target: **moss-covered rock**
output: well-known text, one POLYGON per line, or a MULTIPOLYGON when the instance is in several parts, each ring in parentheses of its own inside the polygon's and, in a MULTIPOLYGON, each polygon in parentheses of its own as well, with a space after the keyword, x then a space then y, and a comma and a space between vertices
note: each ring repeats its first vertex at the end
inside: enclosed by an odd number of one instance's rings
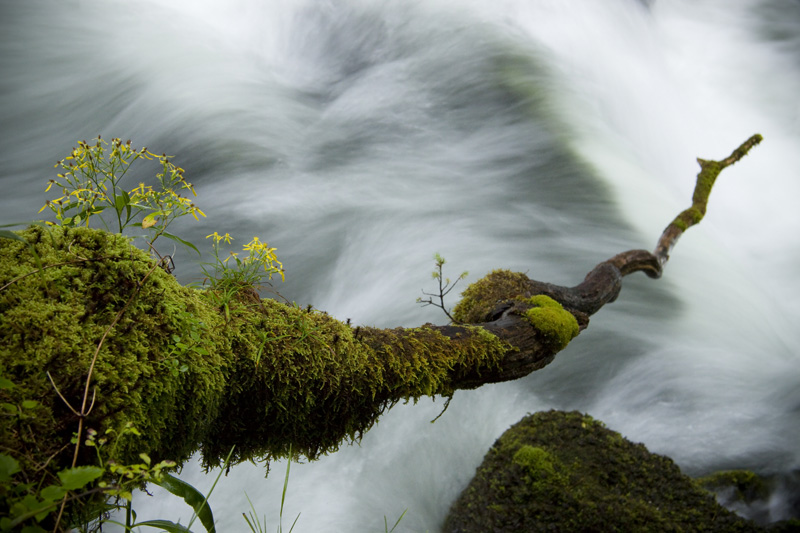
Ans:
POLYGON ((728 500, 748 504, 768 498, 770 491, 766 481, 752 471, 742 470, 726 470, 696 479, 699 485, 709 491, 720 495, 724 494, 728 500))
POLYGON ((631 443, 588 415, 550 411, 527 416, 504 433, 489 450, 475 476, 451 508, 443 529, 445 533, 550 531, 575 532, 635 531, 639 532, 760 531, 758 527, 718 505, 711 495, 682 473, 670 459, 648 452, 643 445, 631 443))

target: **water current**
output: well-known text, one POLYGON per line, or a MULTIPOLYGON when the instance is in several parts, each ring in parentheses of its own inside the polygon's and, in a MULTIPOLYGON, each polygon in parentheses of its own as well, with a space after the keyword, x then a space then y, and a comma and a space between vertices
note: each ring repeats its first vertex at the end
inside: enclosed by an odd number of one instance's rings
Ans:
MULTIPOLYGON (((496 267, 526 272, 534 279, 568 285, 578 283, 593 265, 627 248, 652 248, 666 223, 689 203, 699 158, 721 159, 753 133, 762 133, 766 140, 738 165, 724 171, 712 196, 707 218, 679 241, 662 280, 628 277, 619 300, 603 309, 584 332, 549 366, 519 381, 457 393, 445 414, 431 425, 444 403, 441 399, 396 406, 360 441, 318 461, 292 465, 283 518, 284 528, 301 512, 295 531, 382 531, 408 509, 397 531, 434 531, 494 440, 525 413, 554 408, 586 411, 623 435, 673 459, 691 476, 729 468, 747 468, 776 479, 771 499, 741 511, 764 522, 797 515, 800 460, 800 283, 797 279, 800 225, 800 2, 789 0, 483 0, 291 1, 287 0, 17 1, 0 1, 0 211, 3 223, 31 219, 42 205, 44 185, 57 161, 80 139, 119 136, 171 155, 185 169, 208 219, 175 230, 196 243, 211 231, 229 232, 242 242, 257 234, 277 248, 288 276, 276 287, 284 297, 357 323, 386 327, 448 321, 439 310, 414 304, 422 288, 430 291, 434 252, 444 255, 451 278, 467 269, 470 283, 496 267)), ((247 495, 270 525, 277 524, 285 462, 277 461, 266 480, 263 465, 242 464, 221 479, 210 500, 221 531, 246 531, 247 495)), ((185 504, 159 493, 135 497, 140 516, 189 519, 185 504)), ((200 276, 190 254, 177 250, 178 277, 189 283, 200 276)), ((192 462, 182 476, 205 491, 214 481, 192 462)))

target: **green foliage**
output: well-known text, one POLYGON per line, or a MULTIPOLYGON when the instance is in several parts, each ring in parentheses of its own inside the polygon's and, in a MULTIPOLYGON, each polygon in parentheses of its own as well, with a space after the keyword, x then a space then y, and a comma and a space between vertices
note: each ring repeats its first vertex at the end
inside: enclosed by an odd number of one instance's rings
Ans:
POLYGON ((8 509, 0 521, 0 531, 5 532, 16 531, 24 527, 24 531, 34 532, 45 531, 38 525, 58 510, 62 500, 73 492, 82 491, 104 474, 103 468, 93 466, 83 466, 61 470, 57 474, 57 479, 45 486, 33 483, 27 483, 20 479, 24 474, 20 465, 14 458, 0 453, 0 508, 8 509))
POLYGON ((205 338, 208 333, 207 325, 199 320, 196 320, 194 315, 186 311, 177 311, 184 325, 184 329, 180 334, 174 333, 171 338, 174 343, 167 347, 164 357, 158 362, 163 369, 171 373, 174 377, 178 377, 179 373, 185 373, 190 369, 186 362, 187 356, 194 357, 209 357, 210 353, 205 338))
MULTIPOLYGON (((209 533, 215 533, 215 528, 213 514, 210 507, 207 502, 208 496, 201 493, 191 485, 169 474, 165 474, 160 480, 155 481, 155 483, 171 493, 183 499, 189 505, 194 509, 194 516, 199 518, 202 524, 209 533)), ((191 522, 187 527, 191 527, 191 522)))
POLYGON ((131 507, 132 491, 148 482, 160 485, 171 493, 184 499, 194 510, 196 515, 209 533, 215 532, 213 514, 206 501, 214 487, 205 496, 192 486, 166 472, 177 467, 174 461, 164 461, 154 464, 147 454, 139 453, 142 463, 122 464, 112 460, 106 461, 104 451, 113 454, 119 439, 126 434, 141 435, 136 429, 129 425, 118 434, 110 428, 102 438, 93 430, 88 431, 85 446, 97 450, 97 464, 67 468, 55 472, 57 483, 44 486, 40 483, 25 483, 20 477, 30 478, 30 472, 23 472, 19 463, 14 458, 0 453, 0 508, 5 509, 7 515, 0 520, 0 532, 15 531, 24 524, 23 530, 33 533, 46 531, 42 525, 52 529, 56 513, 64 501, 83 500, 100 494, 104 499, 113 498, 127 502, 121 506, 115 503, 104 507, 90 506, 85 512, 72 517, 71 521, 85 530, 93 515, 103 510, 122 508, 127 510, 127 524, 122 524, 106 518, 101 518, 94 523, 93 529, 105 523, 117 524, 129 531, 139 527, 151 527, 173 532, 190 533, 191 522, 186 527, 166 520, 155 520, 136 522, 135 515, 131 507), (108 445, 112 447, 108 450, 104 449, 108 445))
MULTIPOLYGON (((202 302, 197 291, 178 286, 173 277, 156 267, 149 255, 132 247, 127 239, 96 230, 53 226, 47 230, 37 226, 19 233, 26 242, 0 239, 0 286, 9 285, 0 292, 0 374, 15 386, 0 389, 0 404, 8 416, 0 417, 0 447, 12 451, 26 477, 37 471, 45 478, 73 465, 98 465, 98 449, 104 453, 101 462, 107 467, 106 486, 97 486, 96 496, 112 494, 115 479, 127 476, 136 487, 148 480, 140 474, 165 460, 184 461, 196 449, 197 443, 216 407, 226 376, 208 370, 220 361, 212 334, 197 344, 202 324, 220 323, 219 317, 202 302), (77 453, 67 446, 77 428, 77 421, 69 415, 66 404, 80 406, 93 353, 97 352, 89 395, 92 407, 84 420, 88 433, 87 440, 74 443, 77 453), (32 245, 47 268, 41 271, 49 290, 44 291, 36 276, 25 275, 39 270, 32 256, 24 251, 32 245), (185 351, 175 347, 175 336, 192 340, 185 351), (173 359, 184 372, 171 372, 165 364, 173 359), (113 329, 108 326, 126 304, 126 311, 113 329), (142 435, 126 430, 128 426, 138 428, 142 435), (151 464, 143 460, 141 454, 154 458, 151 464), (139 466, 126 472, 120 465, 139 466), (100 441, 113 437, 113 446, 100 441)), ((67 521, 73 511, 80 514, 82 506, 69 505, 67 521)))
POLYGON ((229 302, 238 295, 250 294, 267 280, 271 280, 273 275, 279 274, 284 281, 283 266, 274 253, 276 249, 270 247, 256 236, 248 243, 243 246, 242 251, 247 253, 247 257, 239 258, 240 253, 231 251, 223 260, 220 256, 220 249, 221 243, 230 244, 233 239, 228 233, 221 235, 215 232, 205 238, 212 238, 212 250, 214 261, 210 263, 203 263, 201 267, 206 277, 209 288, 209 296, 217 307, 225 311, 226 317, 230 318, 229 302))
MULTIPOLYGON (((157 461, 168 458, 179 462, 192 453, 225 384, 225 375, 209 370, 220 363, 224 340, 213 333, 214 324, 221 326, 220 317, 204 303, 198 291, 178 286, 173 277, 160 269, 152 270, 153 260, 145 253, 131 247, 125 238, 85 228, 62 229, 54 226, 47 232, 37 227, 21 233, 35 248, 48 268, 43 272, 56 297, 44 294, 32 276, 20 279, 0 293, 0 371, 19 386, 6 392, 19 407, 24 400, 39 399, 42 411, 26 421, 36 435, 56 443, 69 441, 76 427, 52 419, 52 411, 63 409, 64 403, 55 393, 53 382, 63 397, 79 406, 92 356, 114 315, 136 294, 118 323, 107 333, 94 366, 94 383, 99 399, 86 423, 102 435, 108 427, 120 431, 129 421, 148 438, 126 435, 118 445, 121 463, 129 463, 145 451, 157 461), (202 344, 182 350, 175 346, 175 335, 185 339, 202 332, 200 324, 207 326, 202 344), (166 367, 168 360, 176 360, 178 370, 186 364, 187 370, 176 374, 166 367), (43 370, 49 371, 53 384, 43 370)), ((25 244, 0 240, 0 284, 37 268, 24 252, 25 244)), ((12 438, 19 430, 13 428, 0 437, 12 438)))
MULTIPOLYGON (((96 432, 89 431, 85 446, 97 449, 97 464, 65 468, 55 472, 49 484, 43 485, 48 481, 47 472, 40 483, 28 482, 36 472, 24 471, 17 460, 5 454, 0 454, 0 507, 6 510, 7 517, 0 519, 0 531, 15 531, 25 523, 24 531, 46 531, 40 526, 45 525, 52 529, 63 502, 89 499, 93 496, 101 495, 105 498, 122 498, 130 502, 133 489, 140 487, 147 481, 160 482, 165 474, 163 470, 177 466, 170 460, 153 465, 145 453, 140 454, 143 464, 122 464, 111 461, 105 463, 101 450, 108 441, 106 437, 98 438, 96 432)), ((80 516, 90 517, 102 508, 91 506, 90 510, 80 516)), ((123 433, 138 433, 134 428, 128 427, 123 433)), ((76 515, 70 519, 79 523, 84 520, 76 515)), ((114 444, 120 440, 117 434, 114 444)), ((107 435, 112 435, 113 431, 107 431, 107 435)))
POLYGON ((48 182, 47 192, 54 186, 60 190, 61 196, 53 200, 48 200, 39 212, 48 207, 54 214, 60 225, 66 227, 89 226, 91 218, 106 211, 112 213, 117 232, 121 233, 130 225, 149 230, 152 236, 149 240, 150 246, 162 235, 187 245, 196 250, 194 246, 167 232, 167 227, 176 219, 189 214, 196 218, 206 215, 187 198, 181 195, 181 191, 188 190, 195 196, 193 186, 184 179, 184 169, 175 166, 166 155, 156 155, 144 148, 137 150, 131 147, 131 140, 124 143, 118 138, 112 139, 109 152, 109 144, 99 137, 90 144, 82 140, 70 155, 55 164, 63 171, 48 182), (133 163, 140 159, 157 160, 162 170, 155 176, 160 186, 156 189, 143 183, 129 191, 123 188, 121 183, 133 163))

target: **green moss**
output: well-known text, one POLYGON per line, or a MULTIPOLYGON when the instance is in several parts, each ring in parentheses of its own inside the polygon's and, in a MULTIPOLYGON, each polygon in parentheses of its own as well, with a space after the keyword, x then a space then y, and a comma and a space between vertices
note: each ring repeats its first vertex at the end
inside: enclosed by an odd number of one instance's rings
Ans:
POLYGON ((649 532, 678 531, 759 531, 757 527, 719 506, 711 496, 682 474, 671 460, 648 452, 643 445, 631 443, 585 414, 550 411, 527 416, 503 434, 487 453, 475 476, 452 507, 443 528, 444 532, 587 531, 634 531, 649 532))
MULTIPOLYGON (((139 282, 152 269, 153 261, 148 255, 131 247, 126 238, 84 228, 66 231, 57 227, 46 230, 38 227, 20 233, 35 246, 43 265, 58 265, 42 271, 43 281, 39 275, 27 275, 0 292, 0 373, 19 386, 7 393, 12 404, 35 398, 51 413, 45 430, 38 419, 26 420, 22 427, 3 429, 3 445, 21 452, 17 439, 32 431, 38 441, 52 443, 47 449, 59 449, 77 429, 77 420, 56 393, 50 379, 73 408, 79 411, 90 363, 100 341, 119 310, 136 293, 125 313, 104 340, 95 363, 91 390, 97 400, 85 424, 103 433, 107 428, 118 430, 130 421, 149 438, 126 437, 117 444, 117 460, 135 459, 141 451, 152 454, 154 460, 188 458, 218 407, 219 394, 224 388, 225 376, 209 372, 207 368, 221 365, 220 335, 213 335, 215 323, 220 322, 193 290, 181 287, 165 271, 155 268, 139 288, 139 282), (164 363, 172 335, 181 335, 191 319, 209 325, 204 341, 210 347, 206 356, 193 352, 172 355, 190 369, 176 376, 166 371, 164 363)), ((0 238, 0 286, 36 269, 35 261, 24 243, 0 238)), ((25 443, 23 450, 31 451, 32 443, 25 443)))
POLYGON ((480 323, 488 321, 488 314, 494 309, 498 302, 527 295, 529 280, 525 274, 512 272, 507 270, 494 270, 481 279, 467 287, 462 294, 462 300, 453 308, 453 316, 456 323, 480 323))
POLYGON ((701 171, 698 175, 692 201, 694 206, 702 206, 702 211, 704 212, 714 184, 723 167, 722 163, 715 161, 703 160, 699 160, 701 167, 701 171))
POLYGON ((534 307, 526 311, 525 315, 529 322, 542 334, 546 341, 554 347, 556 351, 561 350, 579 333, 579 325, 574 315, 566 310, 556 301, 546 295, 537 295, 526 300, 534 307))
POLYGON ((553 457, 548 452, 541 448, 527 445, 522 445, 513 456, 513 462, 537 472, 542 472, 546 475, 554 475, 553 457))
POLYGON ((533 494, 544 496, 552 494, 554 490, 562 490, 569 482, 568 470, 561 463, 557 457, 540 447, 523 444, 513 455, 512 461, 524 468, 523 481, 528 485, 527 489, 533 494))
POLYGON ((495 270, 471 285, 462 293, 463 299, 454 307, 453 316, 456 323, 479 323, 493 320, 490 314, 500 301, 515 299, 523 299, 533 307, 526 312, 526 318, 541 334, 544 341, 556 351, 563 349, 580 331, 576 318, 553 299, 544 295, 529 296, 530 280, 525 274, 511 272, 507 270, 495 270))
MULTIPOLYGON (((151 256, 132 247, 128 239, 97 230, 34 227, 19 233, 34 247, 45 269, 40 270, 26 243, 0 238, 0 286, 9 285, 0 292, 0 375, 17 386, 0 389, 0 404, 17 414, 0 417, 0 447, 21 463, 23 474, 36 482, 71 464, 74 447, 69 444, 79 420, 58 394, 80 411, 86 379, 95 353, 90 392, 95 400, 84 426, 101 434, 133 424, 143 437, 129 433, 104 449, 105 459, 124 463, 139 462, 139 454, 145 452, 155 461, 166 459, 182 462, 199 449, 207 466, 219 464, 235 444, 234 462, 292 455, 312 458, 336 450, 342 441, 359 438, 386 409, 399 402, 430 395, 453 395, 453 383, 462 373, 494 368, 511 347, 484 329, 465 326, 449 328, 447 335, 431 327, 388 330, 351 327, 323 313, 256 297, 252 291, 230 301, 226 313, 215 307, 210 293, 181 286, 171 275, 156 267, 151 256)), ((93 449, 81 445, 78 464, 94 464, 97 459, 93 449)))
POLYGON ((701 478, 696 480, 699 485, 705 489, 715 493, 726 491, 731 491, 734 500, 743 502, 748 504, 758 500, 762 500, 768 498, 769 494, 769 489, 766 482, 759 476, 753 472, 744 470, 731 470, 718 472, 701 478))

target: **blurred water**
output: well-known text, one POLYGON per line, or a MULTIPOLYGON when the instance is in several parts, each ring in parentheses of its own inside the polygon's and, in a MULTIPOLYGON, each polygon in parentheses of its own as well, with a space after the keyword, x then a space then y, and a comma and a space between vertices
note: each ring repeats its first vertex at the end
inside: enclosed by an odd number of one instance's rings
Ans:
MULTIPOLYGON (((208 220, 180 225, 179 234, 196 242, 212 231, 228 231, 244 243, 255 233, 275 245, 288 273, 279 293, 363 325, 393 326, 445 321, 442 313, 413 304, 421 288, 429 288, 433 252, 446 256, 451 276, 469 269, 471 282, 493 268, 510 268, 551 283, 574 284, 595 264, 626 248, 651 248, 666 223, 689 202, 698 157, 720 159, 756 131, 766 136, 763 145, 721 177, 704 222, 681 239, 663 279, 630 278, 619 300, 593 318, 591 326, 548 367, 522 380, 457 394, 444 416, 430 425, 444 403, 440 400, 395 407, 360 443, 313 463, 292 466, 283 526, 302 513, 294 531, 380 531, 408 509, 397 531, 435 531, 494 439, 527 412, 552 408, 585 410, 633 440, 670 456, 691 475, 722 468, 749 468, 787 480, 798 472, 800 381, 798 349, 797 212, 800 127, 800 4, 783 0, 535 1, 316 1, 4 1, 0 19, 0 205, 3 221, 29 220, 44 202, 42 191, 53 166, 81 138, 120 136, 172 155, 194 183, 208 220)), ((239 465, 221 480, 210 500, 221 531, 245 531, 246 492, 271 525, 277 522, 285 463, 276 463, 268 480, 261 465, 239 465)), ((798 491, 788 485, 754 513, 765 521, 797 514, 798 491)), ((181 502, 139 495, 135 504, 141 516, 189 520, 181 502)), ((178 274, 185 282, 198 279, 191 255, 178 251, 178 274)), ((184 469, 184 478, 202 489, 214 483, 193 464, 184 469)))

